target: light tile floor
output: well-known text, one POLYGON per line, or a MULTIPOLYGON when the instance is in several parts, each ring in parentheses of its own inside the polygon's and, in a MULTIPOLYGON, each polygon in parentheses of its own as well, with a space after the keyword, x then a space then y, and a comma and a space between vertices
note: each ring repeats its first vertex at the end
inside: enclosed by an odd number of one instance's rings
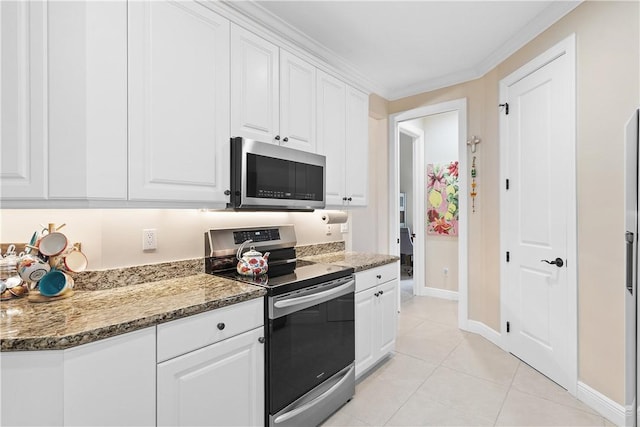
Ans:
POLYGON ((614 425, 560 387, 518 359, 477 335, 464 332, 457 328, 457 302, 427 297, 412 296, 410 280, 403 280, 401 288, 401 309, 395 353, 357 383, 355 397, 324 423, 325 427, 338 426, 604 426, 614 425))

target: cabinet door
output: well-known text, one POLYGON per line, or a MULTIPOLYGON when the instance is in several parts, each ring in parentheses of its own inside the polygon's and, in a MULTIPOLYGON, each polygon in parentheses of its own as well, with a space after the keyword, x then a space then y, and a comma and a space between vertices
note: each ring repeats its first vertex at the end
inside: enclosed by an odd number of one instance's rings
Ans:
POLYGON ((49 3, 49 136, 49 195, 50 199, 85 200, 90 199, 127 200, 127 2, 120 0, 105 2, 56 1, 49 3))
POLYGON ((376 315, 379 322, 377 348, 376 350, 380 356, 382 356, 394 350, 397 330, 397 295, 398 281, 395 279, 377 287, 379 293, 378 302, 378 309, 376 315))
POLYGON ((317 74, 318 85, 317 90, 318 101, 317 108, 318 153, 326 156, 326 205, 339 206, 343 204, 345 184, 345 105, 346 85, 341 81, 319 70, 317 74))
POLYGON ((63 426, 63 410, 64 401, 63 390, 63 364, 64 358, 63 351, 28 351, 0 352, 0 365, 1 369, 0 382, 0 426, 63 426))
POLYGON ((349 206, 367 206, 368 184, 368 165, 369 161, 368 154, 368 96, 364 93, 347 86, 346 103, 346 163, 345 194, 348 199, 349 206))
POLYGON ((195 1, 175 2, 146 0, 129 2, 129 196, 130 200, 170 200, 175 201, 221 203, 228 201, 224 193, 229 187, 229 22, 195 1))
POLYGON ((374 295, 377 291, 375 287, 355 294, 355 373, 357 378, 376 362, 377 355, 376 322, 377 297, 374 295))
POLYGON ((105 426, 151 426, 155 424, 155 400, 156 380, 155 345, 156 341, 155 326, 145 329, 69 349, 64 351, 64 426, 105 426))
POLYGON ((280 54, 280 144, 290 148, 316 153, 316 70, 314 66, 281 49, 280 54))
POLYGON ((47 195, 47 130, 48 126, 47 31, 47 2, 1 1, 0 6, 0 39, 1 43, 0 76, 0 193, 1 199, 45 199, 47 195))
POLYGON ((263 335, 264 328, 260 327, 159 364, 158 363, 157 414, 157 425, 162 426, 235 426, 263 425, 264 421, 264 346, 258 342, 263 335))
POLYGON ((277 46, 236 25, 231 25, 231 137, 243 137, 264 142, 278 143, 275 138, 279 131, 279 79, 278 66, 279 50, 277 46))

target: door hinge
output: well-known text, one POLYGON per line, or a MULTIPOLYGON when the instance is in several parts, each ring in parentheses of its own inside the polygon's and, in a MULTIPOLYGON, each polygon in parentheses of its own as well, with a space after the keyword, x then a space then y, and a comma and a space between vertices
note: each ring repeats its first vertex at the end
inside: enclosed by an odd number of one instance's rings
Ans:
POLYGON ((500 104, 499 103, 499 107, 505 107, 505 114, 508 115, 509 113, 509 104, 505 102, 506 103, 500 104))
POLYGON ((506 253, 506 262, 510 262, 510 253, 508 250, 506 253))
POLYGON ((510 323, 508 320, 506 323, 506 332, 509 333, 510 333, 510 323))
POLYGON ((509 190, 510 182, 509 184, 509 179, 506 179, 506 190, 509 190))

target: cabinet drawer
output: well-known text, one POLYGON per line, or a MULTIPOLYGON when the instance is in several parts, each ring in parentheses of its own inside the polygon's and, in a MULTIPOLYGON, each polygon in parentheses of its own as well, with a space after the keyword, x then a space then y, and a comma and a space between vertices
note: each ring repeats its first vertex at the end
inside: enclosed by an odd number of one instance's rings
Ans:
POLYGON ((163 324, 157 326, 157 363, 161 362, 222 340, 263 325, 263 297, 188 317, 163 324))
POLYGON ((394 262, 382 266, 356 273, 356 287, 355 292, 359 292, 370 288, 397 278, 398 276, 398 262, 394 262))

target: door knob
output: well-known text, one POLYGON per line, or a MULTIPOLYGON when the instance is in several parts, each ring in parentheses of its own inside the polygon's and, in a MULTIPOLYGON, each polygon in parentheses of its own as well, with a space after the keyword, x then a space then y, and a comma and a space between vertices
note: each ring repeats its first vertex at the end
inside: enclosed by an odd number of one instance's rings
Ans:
POLYGON ((545 262, 552 265, 555 265, 560 268, 561 267, 563 267, 564 263, 564 261, 560 258, 559 257, 552 261, 546 260, 541 260, 541 262, 545 262))

